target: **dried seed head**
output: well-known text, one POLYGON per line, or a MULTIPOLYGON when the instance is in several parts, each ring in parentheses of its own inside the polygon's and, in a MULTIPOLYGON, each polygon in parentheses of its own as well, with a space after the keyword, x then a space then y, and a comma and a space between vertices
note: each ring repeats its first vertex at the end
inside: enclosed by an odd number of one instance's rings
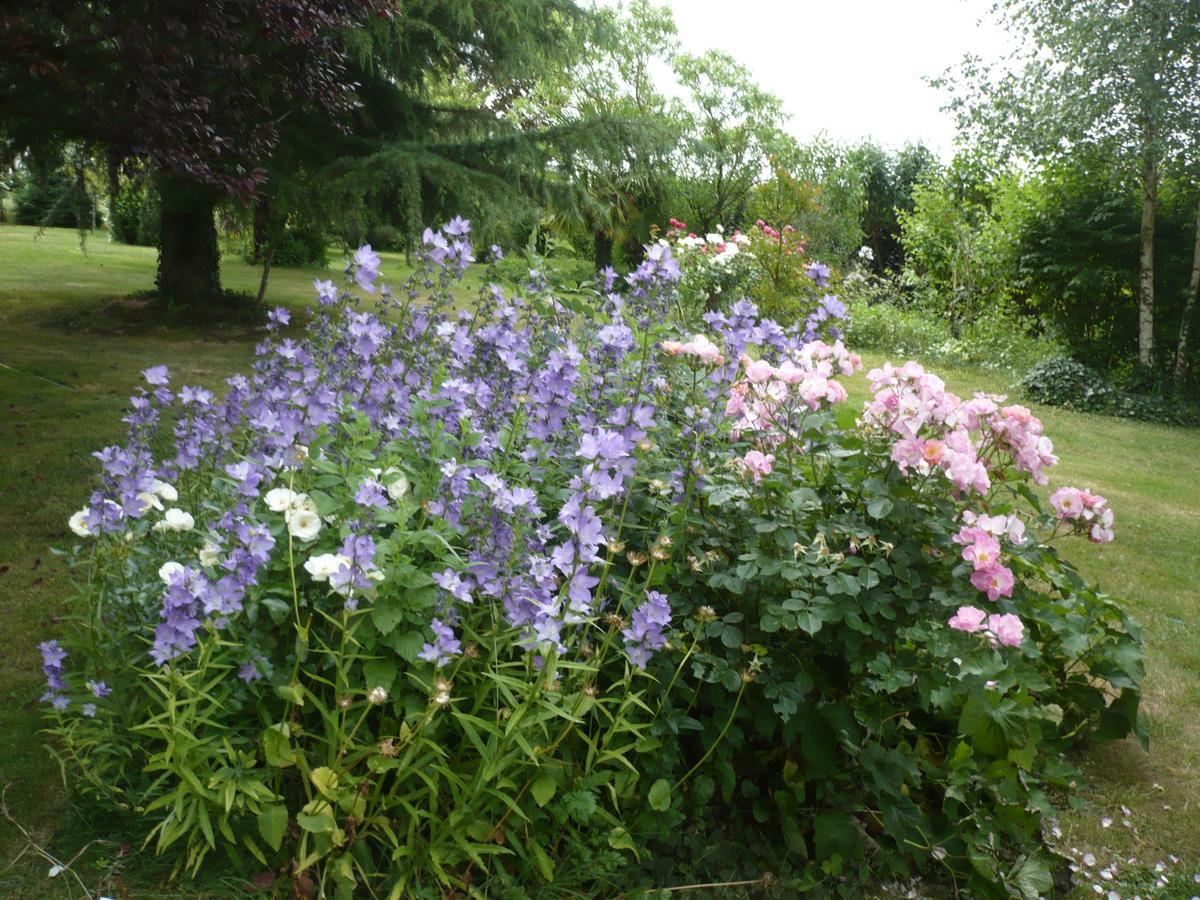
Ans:
POLYGON ((714 621, 718 616, 712 606, 706 605, 702 605, 697 612, 697 617, 702 621, 714 621))
POLYGON ((368 702, 373 705, 380 705, 387 701, 388 697, 388 693, 386 689, 381 686, 377 686, 370 689, 367 695, 368 702))
POLYGON ((434 683, 435 691, 440 692, 438 693, 451 691, 452 685, 449 681, 441 678, 437 678, 434 683))
POLYGON ((645 553, 634 550, 626 552, 626 558, 630 565, 635 568, 644 564, 649 560, 645 553))
POLYGON ((650 554, 652 558, 658 561, 664 561, 670 558, 671 554, 669 550, 659 545, 656 545, 651 548, 650 554))
POLYGON ((643 438, 637 442, 636 446, 640 451, 647 452, 653 450, 655 446, 654 442, 647 438, 643 438))
POLYGON ((347 696, 344 696, 338 699, 338 706, 342 709, 347 709, 351 706, 353 702, 351 698, 347 696))
POLYGON ((625 624, 623 618, 618 614, 614 612, 610 612, 603 617, 608 625, 616 627, 621 627, 625 624))
POLYGON ((617 541, 615 540, 608 543, 609 552, 615 555, 623 553, 627 544, 623 541, 617 541))
POLYGON ((379 743, 378 748, 378 752, 381 756, 390 758, 395 756, 397 753, 397 749, 394 743, 390 738, 379 743))
POLYGON ((451 697, 449 692, 444 691, 437 693, 434 697, 434 702, 440 706, 445 706, 450 703, 451 697))
POLYGON ((594 685, 590 684, 587 684, 582 687, 581 692, 583 695, 588 697, 593 698, 597 695, 597 691, 594 685))
POLYGON ((466 657, 472 659, 477 659, 479 655, 478 645, 473 642, 469 642, 464 648, 463 652, 466 657))

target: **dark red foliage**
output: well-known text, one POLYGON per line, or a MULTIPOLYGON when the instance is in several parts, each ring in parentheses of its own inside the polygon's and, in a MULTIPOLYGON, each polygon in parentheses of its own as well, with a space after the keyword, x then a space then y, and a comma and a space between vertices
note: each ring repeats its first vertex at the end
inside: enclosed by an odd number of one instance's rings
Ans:
POLYGON ((136 156, 152 160, 168 172, 244 197, 254 194, 266 176, 258 165, 274 150, 283 120, 302 112, 337 125, 356 104, 356 85, 348 82, 345 33, 376 16, 390 16, 392 0, 134 0, 82 3, 65 0, 8 0, 0 11, 0 126, 17 149, 57 139, 74 139, 105 146, 120 158, 136 156))

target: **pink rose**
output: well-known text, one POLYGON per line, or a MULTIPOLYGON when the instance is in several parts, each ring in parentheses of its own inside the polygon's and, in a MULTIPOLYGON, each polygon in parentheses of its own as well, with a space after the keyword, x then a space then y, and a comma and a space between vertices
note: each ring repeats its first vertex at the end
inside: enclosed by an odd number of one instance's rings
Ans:
POLYGON ((766 382, 774 376, 775 372, 774 367, 764 360, 757 360, 750 363, 746 366, 746 374, 748 379, 753 383, 759 383, 766 382))
POLYGON ((949 619, 948 623, 951 628, 970 633, 978 632, 984 629, 984 625, 987 615, 984 610, 971 606, 960 606, 956 614, 949 619))
POLYGON ((1023 638, 1024 628, 1020 619, 1014 614, 995 615, 988 616, 987 627, 999 643, 1004 646, 1015 647, 1019 646, 1023 638))
POLYGON ((773 454, 765 454, 757 450, 750 450, 744 456, 737 460, 737 464, 745 474, 751 475, 756 483, 760 481, 763 476, 769 474, 773 471, 773 465, 775 458, 773 454))
POLYGON ((965 560, 972 562, 975 570, 985 570, 991 568, 999 563, 1000 551, 1000 546, 998 541, 990 535, 986 535, 963 549, 962 556, 965 560))
POLYGON ((974 571, 970 579, 973 586, 980 590, 985 592, 989 600, 995 601, 1001 596, 1011 597, 1014 584, 1014 579, 1012 571, 1003 565, 996 564, 991 567, 974 571))
POLYGON ((1050 498, 1050 502, 1060 519, 1067 520, 1078 518, 1082 513, 1084 508, 1082 492, 1078 488, 1064 487, 1054 492, 1050 498))

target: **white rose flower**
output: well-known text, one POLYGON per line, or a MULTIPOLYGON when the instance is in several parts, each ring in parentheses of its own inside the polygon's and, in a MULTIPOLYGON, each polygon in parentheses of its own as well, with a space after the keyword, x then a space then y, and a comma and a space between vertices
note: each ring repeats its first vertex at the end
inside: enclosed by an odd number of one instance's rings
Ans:
POLYGON ((264 499, 269 509, 275 512, 283 512, 289 509, 295 509, 309 499, 304 493, 296 493, 287 488, 274 488, 265 494, 264 499))
POLYGON ((158 570, 158 577, 165 583, 170 583, 171 577, 177 573, 183 572, 185 567, 177 561, 166 561, 158 570))
POLYGON ((142 515, 150 510, 148 509, 154 509, 160 511, 165 509, 157 494, 150 491, 144 491, 137 494, 138 499, 142 500, 145 505, 142 511, 142 515))
POLYGON ((331 575, 340 569, 343 565, 349 566, 351 562, 350 558, 340 554, 327 553, 313 556, 306 560, 303 566, 309 573, 315 582, 327 582, 331 575))
POLYGON ((92 533, 86 522, 86 518, 89 512, 88 508, 84 508, 71 515, 68 520, 68 526, 78 537, 91 537, 92 533))
POLYGON ((151 489, 157 496, 169 502, 174 502, 178 500, 178 493, 175 487, 170 484, 155 478, 152 482, 151 489))
POLYGON ((179 532, 191 531, 194 527, 194 519, 190 513, 178 508, 171 508, 166 510, 162 520, 153 525, 153 530, 160 532, 168 531, 179 532))
POLYGON ((201 565, 208 567, 212 567, 218 564, 220 556, 220 547, 216 544, 209 541, 206 541, 199 551, 198 556, 201 565))
POLYGON ((387 483, 387 493, 391 500, 397 501, 404 497, 409 491, 411 486, 407 477, 402 473, 398 473, 395 478, 387 483))
POLYGON ((313 540, 320 532, 322 525, 320 517, 315 511, 307 509, 292 509, 285 516, 289 531, 293 536, 303 541, 313 540))

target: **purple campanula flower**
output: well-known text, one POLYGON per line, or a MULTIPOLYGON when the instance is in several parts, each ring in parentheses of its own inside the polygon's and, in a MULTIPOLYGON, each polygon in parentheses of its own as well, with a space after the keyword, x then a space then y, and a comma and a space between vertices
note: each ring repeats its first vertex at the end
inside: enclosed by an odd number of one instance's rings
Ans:
POLYGON ((165 386, 169 380, 169 374, 168 367, 164 365, 149 367, 141 372, 148 384, 155 386, 165 386))
POLYGON ((386 508, 388 504, 387 490, 379 481, 368 479, 361 482, 355 494, 355 502, 363 506, 375 508, 386 508))
POLYGON ((418 654, 419 658, 433 663, 436 667, 440 668, 461 652, 461 642, 456 638, 452 627, 435 616, 431 621, 430 626, 434 636, 434 642, 424 644, 422 649, 418 654))
POLYGON ((637 668, 644 669, 653 653, 665 646, 667 640, 664 630, 670 625, 671 613, 669 603, 665 595, 656 591, 648 591, 646 600, 634 609, 629 626, 622 630, 627 655, 637 668))
POLYGON ((375 279, 379 276, 380 256, 367 244, 361 247, 355 252, 352 263, 354 271, 354 281, 360 288, 368 293, 374 293, 375 289, 374 284, 375 279))

